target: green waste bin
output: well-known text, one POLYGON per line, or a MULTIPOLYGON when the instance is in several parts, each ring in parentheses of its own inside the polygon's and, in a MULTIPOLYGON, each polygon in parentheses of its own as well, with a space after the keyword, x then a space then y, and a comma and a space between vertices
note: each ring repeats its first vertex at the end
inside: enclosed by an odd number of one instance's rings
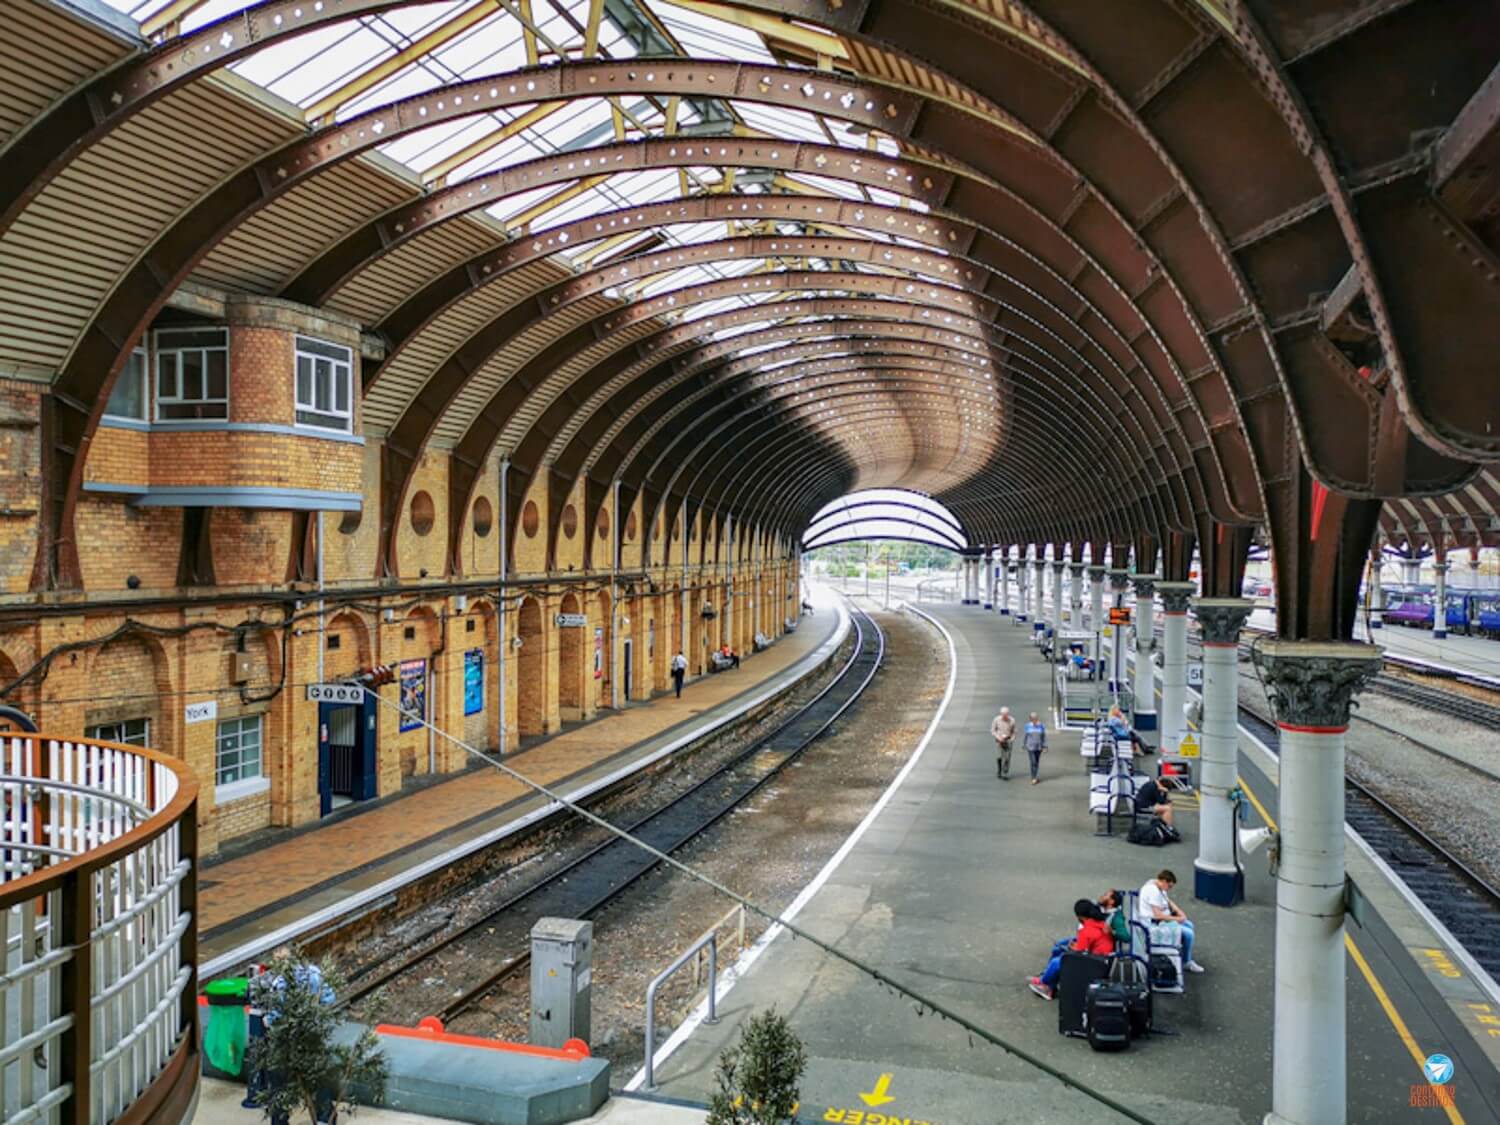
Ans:
POLYGON ((204 1051, 208 1064, 217 1074, 227 1078, 238 1078, 242 1077, 246 1040, 246 1023, 245 1006, 248 994, 248 981, 244 978, 227 978, 210 982, 204 989, 209 1009, 208 1023, 204 1035, 204 1051))

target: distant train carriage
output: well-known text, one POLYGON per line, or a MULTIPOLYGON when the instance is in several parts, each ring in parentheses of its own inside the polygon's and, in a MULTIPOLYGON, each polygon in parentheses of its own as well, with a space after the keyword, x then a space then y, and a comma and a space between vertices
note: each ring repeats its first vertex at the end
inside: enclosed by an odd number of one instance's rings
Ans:
POLYGON ((1433 604, 1436 594, 1431 586, 1396 586, 1387 588, 1384 592, 1385 607, 1383 611, 1383 620, 1388 624, 1431 629, 1433 619, 1433 604))
POLYGON ((1469 594, 1469 617, 1474 631, 1483 636, 1500 640, 1500 591, 1482 591, 1469 594))

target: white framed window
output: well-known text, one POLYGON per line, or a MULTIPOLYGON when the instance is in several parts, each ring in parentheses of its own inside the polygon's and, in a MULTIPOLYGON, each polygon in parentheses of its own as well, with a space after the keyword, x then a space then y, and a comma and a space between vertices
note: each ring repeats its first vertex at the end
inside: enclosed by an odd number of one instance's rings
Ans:
POLYGON ((298 425, 349 432, 353 429, 352 386, 353 353, 350 348, 298 335, 295 339, 295 420, 298 425))
POLYGON ((228 330, 223 328, 160 329, 155 333, 156 421, 163 422, 207 420, 227 420, 229 367, 228 330))
POLYGON ((215 767, 215 786, 225 786, 238 782, 258 780, 262 773, 262 715, 256 715, 220 720, 217 727, 215 767))
POLYGON ((85 738, 149 748, 149 718, 137 718, 85 727, 85 738))
POLYGON ((138 348, 133 350, 117 379, 105 408, 106 416, 145 422, 148 418, 148 395, 146 378, 148 366, 145 348, 138 348))

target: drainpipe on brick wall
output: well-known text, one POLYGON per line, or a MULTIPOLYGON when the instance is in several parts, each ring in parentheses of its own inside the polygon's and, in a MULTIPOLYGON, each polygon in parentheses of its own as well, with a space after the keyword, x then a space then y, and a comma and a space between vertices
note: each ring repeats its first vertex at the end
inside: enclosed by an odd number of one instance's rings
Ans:
POLYGON ((506 749, 506 704, 507 700, 506 679, 506 660, 508 643, 506 636, 506 580, 508 572, 508 457, 501 460, 499 474, 499 551, 499 572, 497 618, 498 742, 498 753, 503 756, 506 749))
POLYGON ((319 509, 316 521, 316 579, 319 596, 318 605, 318 623, 317 680, 320 684, 325 681, 326 609, 323 596, 325 581, 324 556, 324 513, 319 509))
POLYGON ((616 479, 613 483, 611 508, 612 512, 613 550, 610 582, 611 602, 610 642, 608 651, 611 708, 619 710, 619 682, 620 669, 617 659, 619 640, 619 597, 618 574, 620 566, 622 526, 619 509, 620 481, 616 479))

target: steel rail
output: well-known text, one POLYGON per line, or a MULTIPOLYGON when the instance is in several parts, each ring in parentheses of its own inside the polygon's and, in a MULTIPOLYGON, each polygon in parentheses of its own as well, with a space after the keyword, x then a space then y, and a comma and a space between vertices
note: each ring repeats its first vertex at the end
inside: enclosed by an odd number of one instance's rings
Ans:
MULTIPOLYGON (((745 788, 735 791, 730 800, 721 800, 685 834, 679 835, 663 850, 671 852, 690 842, 750 798, 800 755, 855 703, 869 684, 884 661, 885 636, 864 611, 850 606, 856 632, 852 653, 837 675, 812 698, 786 719, 687 790, 633 822, 627 830, 633 835, 682 807, 762 753, 777 738, 826 702, 835 689, 845 685, 862 660, 867 666, 864 673, 830 713, 745 788), (873 658, 866 650, 874 644, 873 658)), ((558 885, 611 848, 630 848, 628 843, 613 836, 592 847, 529 887, 523 888, 478 917, 358 982, 340 998, 339 1007, 350 1005, 428 961, 532 897, 558 885)), ((529 951, 521 952, 447 1003, 436 1015, 445 1022, 451 1021, 529 963, 529 951)), ((593 914, 655 868, 660 861, 654 859, 585 901, 574 914, 582 918, 593 914)))

